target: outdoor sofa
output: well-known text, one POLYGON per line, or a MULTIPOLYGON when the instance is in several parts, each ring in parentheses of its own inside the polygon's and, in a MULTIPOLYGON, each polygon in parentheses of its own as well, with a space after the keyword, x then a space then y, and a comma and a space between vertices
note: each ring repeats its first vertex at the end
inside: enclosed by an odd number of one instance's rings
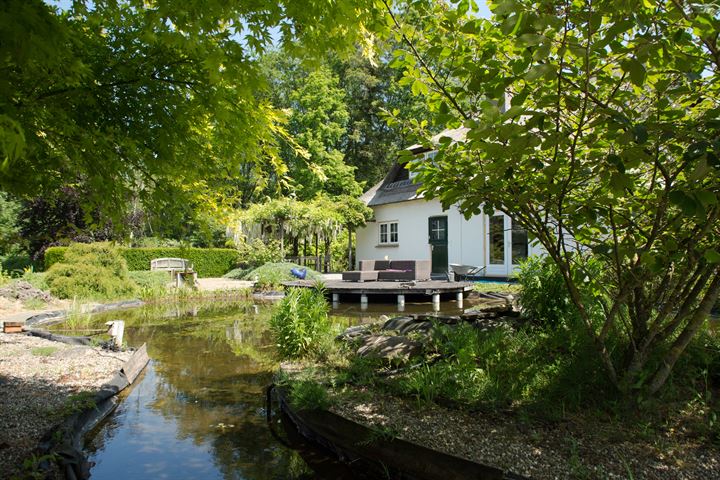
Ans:
POLYGON ((431 262, 427 260, 360 260, 360 270, 343 272, 342 279, 348 281, 362 282, 367 281, 425 281, 430 279, 431 267, 431 262))

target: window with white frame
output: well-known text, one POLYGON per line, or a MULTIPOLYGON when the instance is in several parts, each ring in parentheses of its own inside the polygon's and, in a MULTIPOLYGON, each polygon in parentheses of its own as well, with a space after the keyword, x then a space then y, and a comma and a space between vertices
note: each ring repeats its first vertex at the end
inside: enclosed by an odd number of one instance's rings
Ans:
MULTIPOLYGON (((420 155, 424 161, 431 160, 429 161, 434 161, 434 160, 438 153, 438 150, 431 150, 433 151, 425 152, 420 155)), ((410 172, 409 170, 409 179, 413 179, 417 176, 417 172, 411 170, 410 172)))
POLYGON ((379 224, 379 244, 398 244, 398 222, 384 222, 379 224))

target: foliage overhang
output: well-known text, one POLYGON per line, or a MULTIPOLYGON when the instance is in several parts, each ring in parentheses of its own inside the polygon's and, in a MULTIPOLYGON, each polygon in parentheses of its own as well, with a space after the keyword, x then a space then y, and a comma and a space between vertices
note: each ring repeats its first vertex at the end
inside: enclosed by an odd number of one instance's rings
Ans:
POLYGON ((388 6, 388 23, 406 47, 395 62, 417 94, 426 96, 441 125, 469 128, 465 142, 443 143, 433 162, 414 162, 426 198, 438 197, 446 207, 455 204, 467 215, 499 209, 511 215, 538 239, 558 265, 610 379, 625 393, 638 389, 653 394, 664 384, 681 353, 701 327, 720 290, 719 207, 720 181, 720 49, 718 45, 720 18, 716 2, 671 0, 618 1, 506 0, 490 2, 493 20, 478 19, 466 14, 473 2, 461 1, 456 6, 417 4, 419 22, 406 22, 388 6), (593 278, 572 273, 584 269, 584 256, 574 254, 566 239, 583 243, 605 266, 605 276, 593 278), (622 340, 624 351, 609 351, 610 337, 622 340), (590 301, 580 293, 585 287, 594 291, 590 301), (593 315, 595 301, 601 314, 593 315))

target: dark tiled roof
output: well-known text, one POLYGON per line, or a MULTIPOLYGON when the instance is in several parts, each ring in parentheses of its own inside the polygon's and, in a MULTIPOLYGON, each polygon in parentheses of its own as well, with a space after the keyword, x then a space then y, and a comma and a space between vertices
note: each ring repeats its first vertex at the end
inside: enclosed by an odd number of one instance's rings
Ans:
POLYGON ((417 191, 419 184, 413 183, 411 179, 406 179, 395 181, 400 170, 404 168, 403 164, 395 163, 384 180, 375 185, 361 196, 361 200, 365 202, 370 207, 379 205, 402 202, 419 198, 417 191))
MULTIPOLYGON (((399 172, 405 168, 403 164, 395 163, 387 175, 384 180, 375 185, 362 195, 360 199, 370 207, 380 205, 395 203, 417 199, 422 197, 417 192, 420 185, 409 179, 405 179, 397 180, 399 172)), ((446 130, 432 137, 431 141, 435 144, 439 143, 441 137, 449 137, 455 142, 464 140, 468 129, 464 127, 451 130, 446 130)), ((419 144, 415 144, 407 149, 414 153, 421 153, 429 149, 419 144)))

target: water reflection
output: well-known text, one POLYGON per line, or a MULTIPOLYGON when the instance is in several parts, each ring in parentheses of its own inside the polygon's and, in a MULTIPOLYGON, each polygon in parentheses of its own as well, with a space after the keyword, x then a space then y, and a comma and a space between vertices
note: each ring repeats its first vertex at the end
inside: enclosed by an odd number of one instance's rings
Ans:
MULTIPOLYGON (((334 460, 301 441, 300 447, 311 468, 296 451, 285 446, 273 438, 267 427, 263 410, 264 388, 271 382, 277 363, 268 324, 272 306, 244 303, 228 305, 158 305, 94 316, 92 328, 114 318, 126 321, 126 340, 130 346, 139 346, 146 341, 151 361, 143 377, 125 397, 111 417, 94 432, 88 443, 89 458, 96 464, 91 472, 94 479, 220 478, 227 479, 348 479, 356 476, 334 460)), ((394 305, 372 304, 363 312, 354 304, 343 304, 333 312, 335 322, 342 327, 375 320, 382 314, 395 315, 394 305)), ((432 313, 432 305, 407 303, 405 313, 432 313)), ((442 314, 461 313, 449 303, 443 305, 442 314)))
MULTIPOLYGON (((137 346, 147 341, 151 362, 143 378, 127 396, 112 416, 94 435, 89 445, 90 460, 97 463, 92 471, 93 478, 199 478, 252 479, 315 478, 296 452, 283 446, 272 438, 265 423, 263 407, 263 389, 271 380, 274 364, 270 337, 267 328, 269 309, 265 306, 242 305, 224 309, 190 311, 177 315, 177 309, 166 312, 129 311, 122 314, 127 323, 126 334, 128 343, 137 346)), ((93 320, 98 323, 106 321, 106 315, 93 320)))

